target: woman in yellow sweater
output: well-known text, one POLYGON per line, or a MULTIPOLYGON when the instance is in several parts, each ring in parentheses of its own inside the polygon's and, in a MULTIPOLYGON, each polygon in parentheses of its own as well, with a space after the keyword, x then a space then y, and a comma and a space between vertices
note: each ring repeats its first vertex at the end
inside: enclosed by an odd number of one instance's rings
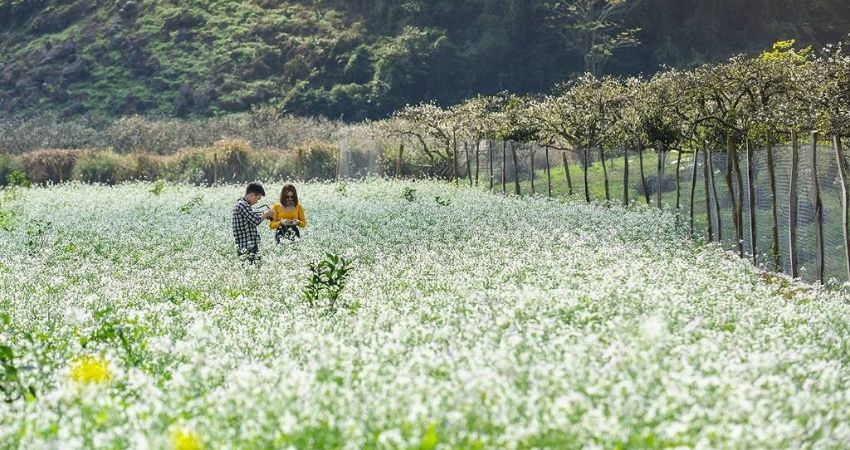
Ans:
POLYGON ((307 220, 302 206, 298 199, 296 188, 291 184, 285 184, 281 191, 279 203, 274 204, 272 208, 273 215, 270 222, 270 228, 276 231, 275 239, 279 245, 281 238, 286 238, 292 241, 300 237, 300 233, 299 228, 305 228, 307 225, 307 220))

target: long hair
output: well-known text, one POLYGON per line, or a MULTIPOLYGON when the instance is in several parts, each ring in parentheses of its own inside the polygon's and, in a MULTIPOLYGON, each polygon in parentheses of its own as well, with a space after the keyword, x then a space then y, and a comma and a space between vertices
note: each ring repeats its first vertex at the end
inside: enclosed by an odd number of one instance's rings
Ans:
POLYGON ((293 194, 293 206, 298 206, 298 197, 296 189, 293 184, 285 184, 282 188, 279 201, 282 207, 287 204, 285 202, 286 198, 286 194, 290 192, 293 194))

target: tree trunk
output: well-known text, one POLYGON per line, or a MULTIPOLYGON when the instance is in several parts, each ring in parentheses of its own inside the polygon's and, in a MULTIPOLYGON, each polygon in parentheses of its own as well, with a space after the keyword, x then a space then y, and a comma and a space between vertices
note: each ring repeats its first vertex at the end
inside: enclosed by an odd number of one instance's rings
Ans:
POLYGON ((404 154, 404 144, 399 145, 398 157, 396 163, 396 178, 401 178, 402 174, 403 152, 404 154))
POLYGON ((720 203, 714 176, 713 161, 710 147, 706 146, 706 153, 708 160, 709 180, 716 213, 716 220, 717 226, 715 230, 716 238, 717 242, 722 242, 723 237, 722 228, 722 216, 720 213, 720 203))
POLYGON ((519 168, 518 159, 516 147, 517 143, 512 142, 511 144, 513 164, 514 164, 515 180, 514 179, 515 189, 515 194, 519 196, 521 193, 520 189, 519 168))
POLYGON ((303 180, 304 178, 304 171, 303 154, 303 150, 302 148, 298 148, 297 152, 297 162, 299 177, 299 179, 303 180))
POLYGON ((799 271, 797 247, 798 195, 797 189, 799 172, 799 140, 796 131, 791 131, 792 149, 792 158, 790 172, 789 205, 789 249, 790 275, 794 278, 799 278, 799 271))
POLYGON ((713 224, 711 209, 711 199, 710 176, 709 169, 710 171, 710 157, 708 143, 707 141, 703 141, 703 164, 704 186, 704 190, 706 213, 707 231, 709 243, 710 242, 714 241, 713 224))
POLYGON ((464 140, 464 149, 466 160, 467 177, 469 182, 469 187, 473 186, 471 163, 468 146, 468 142, 464 140))
POLYGON ((689 216, 690 232, 690 236, 693 237, 694 235, 694 220, 695 198, 696 179, 698 172, 698 148, 694 148, 693 155, 693 161, 692 178, 691 182, 689 216))
POLYGON ((588 150, 586 147, 583 151, 583 164, 584 186, 584 190, 586 202, 590 203, 589 183, 588 178, 588 171, 589 159, 588 150))
POLYGON ((550 150, 548 146, 546 146, 545 149, 546 164, 547 184, 548 197, 552 197, 551 171, 550 162, 550 150))
POLYGON ((492 140, 488 140, 488 146, 489 168, 489 189, 491 193, 493 191, 495 178, 494 166, 493 144, 492 140))
POLYGON ((733 182, 733 149, 734 143, 731 135, 727 135, 727 151, 726 172, 725 176, 731 204, 732 204, 732 214, 736 237, 736 247, 742 256, 742 246, 740 237, 740 225, 738 221, 737 210, 737 202, 733 182))
POLYGON ((336 167, 334 180, 339 181, 340 172, 341 168, 341 157, 342 149, 340 148, 335 152, 336 154, 336 167))
POLYGON ((532 195, 536 195, 535 178, 536 174, 535 169, 535 148, 532 143, 530 150, 530 160, 531 180, 530 178, 531 184, 531 191, 532 195))
POLYGON ((480 143, 482 142, 477 138, 475 148, 475 182, 474 184, 477 188, 479 185, 480 163, 480 143))
POLYGON ((812 176, 812 183, 815 211, 815 237, 816 251, 815 255, 816 261, 816 281, 820 283, 824 282, 824 246, 823 223, 823 206, 820 191, 819 180, 817 170, 817 156, 818 132, 814 131, 811 134, 811 156, 812 164, 811 168, 812 176))
POLYGON ((453 163, 453 176, 456 186, 459 185, 459 178, 458 155, 457 141, 454 140, 452 145, 453 163))
POLYGON ((564 169, 568 187, 568 194, 570 197, 574 195, 574 191, 570 172, 569 167, 568 160, 566 155, 566 151, 562 151, 562 161, 564 169))
POLYGON ((662 209, 662 183, 664 175, 664 158, 666 153, 664 149, 656 149, 657 159, 657 169, 656 192, 656 205, 658 209, 662 209))
POLYGON ((849 281, 850 279, 850 216, 847 215, 850 213, 850 180, 848 180, 848 176, 846 164, 846 158, 843 151, 841 138, 837 134, 833 136, 833 143, 836 156, 841 184, 842 212, 842 219, 844 243, 845 268, 849 281))
POLYGON ((677 153, 676 177, 676 208, 678 211, 681 207, 680 202, 680 172, 682 156, 682 151, 680 148, 677 153))
POLYGON ((648 191, 648 186, 645 175, 644 164, 643 151, 642 143, 638 140, 638 146, 639 164, 641 180, 643 190, 647 206, 651 203, 650 199, 650 195, 648 191))
POLYGON ((750 224, 750 249, 752 256, 753 264, 757 264, 757 243, 756 220, 756 193, 754 185, 755 180, 753 167, 754 155, 754 151, 751 140, 747 137, 745 141, 747 162, 747 188, 749 205, 748 209, 750 224))
POLYGON ((506 194, 506 169, 507 155, 506 151, 507 147, 507 141, 503 141, 503 158, 501 171, 502 191, 503 194, 506 194))
POLYGON ((739 248, 739 255, 742 259, 744 256, 744 240, 743 217, 743 182, 741 168, 740 170, 739 157, 737 147, 735 147, 732 152, 733 158, 733 166, 735 173, 735 179, 737 186, 737 207, 735 211, 737 219, 739 225, 737 238, 739 243, 738 250, 739 248))
POLYGON ((624 181, 623 198, 623 206, 628 208, 629 202, 629 165, 628 144, 624 148, 624 173, 623 177, 624 181))
POLYGON ((770 137, 768 137, 767 144, 767 166, 770 186, 771 198, 772 230, 772 238, 771 257, 774 270, 779 270, 781 265, 778 225, 777 191, 776 184, 776 178, 774 162, 773 145, 770 137))
POLYGON ((606 165, 606 161, 604 149, 604 146, 600 144, 599 148, 600 152, 601 164, 603 169, 604 187, 605 190, 606 202, 611 202, 609 186, 608 170, 606 165))

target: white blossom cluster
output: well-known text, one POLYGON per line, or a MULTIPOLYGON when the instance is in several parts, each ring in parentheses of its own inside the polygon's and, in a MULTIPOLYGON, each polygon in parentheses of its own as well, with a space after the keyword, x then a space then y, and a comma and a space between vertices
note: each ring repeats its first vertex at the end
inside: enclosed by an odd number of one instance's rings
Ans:
MULTIPOLYGON (((238 261, 230 233, 230 211, 243 186, 198 187, 169 185, 157 196, 143 183, 107 187, 74 184, 22 190, 10 205, 20 213, 11 231, 0 231, 0 310, 9 317, 0 330, 0 343, 13 349, 21 384, 36 392, 0 402, 0 448, 389 448, 845 448, 850 439, 850 308, 847 296, 768 275, 718 249, 686 240, 670 214, 536 198, 504 197, 438 182, 369 181, 345 185, 299 184, 310 230, 298 243, 277 245, 263 224, 262 264, 245 267, 238 261), (336 311, 301 301, 310 263, 329 251, 353 260, 353 270, 336 311), (88 376, 74 363, 82 358, 97 375, 88 376), (416 190, 412 201, 402 195, 406 188, 416 190)), ((271 204, 280 186, 265 184, 271 204)))

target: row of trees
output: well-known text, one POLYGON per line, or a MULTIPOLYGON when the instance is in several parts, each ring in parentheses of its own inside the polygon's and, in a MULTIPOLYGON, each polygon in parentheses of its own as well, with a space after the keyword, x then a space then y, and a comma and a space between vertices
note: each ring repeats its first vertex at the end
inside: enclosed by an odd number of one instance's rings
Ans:
MULTIPOLYGON (((501 141, 504 162, 510 149, 516 171, 517 149, 530 142, 545 148, 547 174, 549 174, 549 151, 562 151, 565 173, 569 176, 567 152, 579 157, 584 171, 584 199, 591 200, 586 176, 592 159, 601 161, 605 180, 605 198, 610 203, 616 194, 610 192, 605 151, 625 151, 623 205, 629 205, 628 154, 633 151, 639 156, 641 181, 646 202, 651 203, 643 163, 644 152, 651 149, 658 154, 656 172, 660 183, 670 154, 676 154, 676 168, 682 169, 682 154, 693 153, 693 176, 690 188, 690 227, 694 233, 694 195, 699 158, 703 160, 705 192, 718 192, 717 184, 725 184, 730 198, 738 253, 757 256, 756 239, 750 239, 750 248, 744 249, 745 223, 751 236, 756 237, 754 172, 752 162, 756 148, 766 148, 772 208, 772 261, 777 268, 780 261, 777 202, 787 201, 790 209, 789 240, 790 275, 799 277, 796 243, 798 199, 797 184, 813 182, 817 247, 817 280, 823 280, 822 204, 818 190, 817 170, 813 170, 812 180, 800 180, 800 135, 812 133, 810 159, 818 161, 817 141, 830 138, 840 170, 847 272, 850 277, 850 234, 847 165, 841 142, 850 132, 850 57, 845 44, 829 46, 817 55, 809 49, 796 49, 793 41, 784 41, 756 58, 735 57, 722 64, 704 66, 688 71, 669 69, 648 78, 597 77, 589 74, 562 85, 549 95, 521 97, 507 94, 474 98, 446 109, 431 103, 409 106, 397 112, 391 119, 373 124, 377 130, 398 140, 400 161, 405 148, 413 148, 440 174, 459 182, 459 154, 464 151, 470 183, 478 182, 482 142, 501 141), (778 199, 774 166, 774 148, 778 143, 791 143, 792 157, 790 198, 778 199), (712 168, 711 150, 720 142, 726 151, 726 168, 712 168), (744 195, 748 195, 748 221, 744 222, 744 195), (715 169, 723 169, 723 180, 714 180, 715 169), (742 174, 742 159, 747 165, 742 174)), ((711 196, 706 194, 707 234, 709 240, 721 240, 721 230, 713 228, 711 196)), ((491 190, 494 184, 492 145, 488 147, 491 190)), ((678 169, 676 208, 681 208, 681 191, 678 169)), ((655 204, 661 208, 661 189, 655 189, 655 204)), ((515 173, 515 192, 519 194, 519 176, 515 173)), ((501 176, 504 191, 504 163, 501 176)), ((567 180, 572 194, 572 180, 567 180)))

